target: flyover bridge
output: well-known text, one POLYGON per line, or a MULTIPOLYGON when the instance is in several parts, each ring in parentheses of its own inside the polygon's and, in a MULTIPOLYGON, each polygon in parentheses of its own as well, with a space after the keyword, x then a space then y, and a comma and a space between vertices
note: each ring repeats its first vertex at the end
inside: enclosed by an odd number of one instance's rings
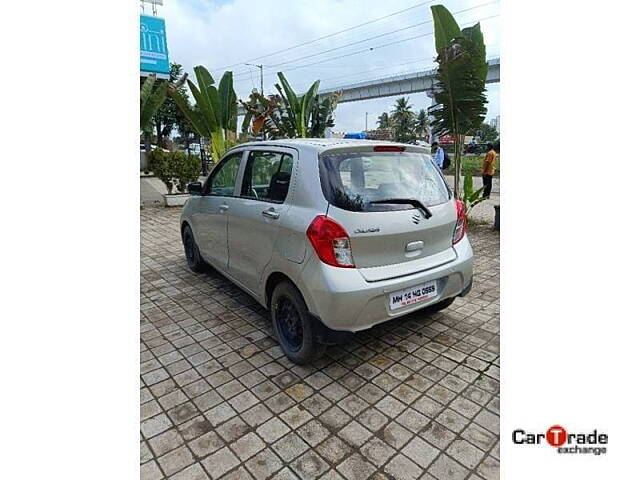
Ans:
MULTIPOLYGON (((338 91, 342 92, 338 102, 343 103, 422 92, 432 92, 435 88, 435 77, 438 69, 433 69, 414 73, 392 76, 370 81, 350 84, 319 91, 320 96, 326 95, 338 91)), ((486 84, 500 82, 500 58, 488 60, 488 70, 486 84)))
MULTIPOLYGON (((342 92, 337 103, 343 103, 422 92, 433 92, 435 88, 437 68, 413 73, 386 77, 371 81, 347 84, 342 86, 321 90, 319 93, 321 97, 337 91, 342 92)), ((486 83, 500 83, 500 58, 488 60, 488 70, 486 83)), ((244 108, 239 106, 238 115, 245 115, 244 108)))

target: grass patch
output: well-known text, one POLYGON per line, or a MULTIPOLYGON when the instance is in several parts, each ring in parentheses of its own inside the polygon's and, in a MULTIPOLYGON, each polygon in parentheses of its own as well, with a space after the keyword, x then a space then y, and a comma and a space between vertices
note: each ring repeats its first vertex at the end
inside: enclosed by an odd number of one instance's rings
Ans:
MULTIPOLYGON (((473 176, 481 176, 482 172, 482 166, 484 158, 484 155, 464 155, 462 158, 462 171, 463 175, 466 170, 470 170, 473 176)), ((450 154, 450 156, 452 163, 448 169, 444 170, 444 173, 447 174, 453 175, 453 154, 450 154)), ((500 173, 500 156, 496 160, 496 169, 494 177, 499 177, 500 173)))

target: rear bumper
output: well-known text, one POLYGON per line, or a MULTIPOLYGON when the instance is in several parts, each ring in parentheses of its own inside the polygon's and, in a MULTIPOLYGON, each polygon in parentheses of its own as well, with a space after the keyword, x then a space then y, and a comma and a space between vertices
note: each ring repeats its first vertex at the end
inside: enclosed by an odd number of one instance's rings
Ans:
POLYGON ((473 272, 473 251, 466 235, 455 247, 456 258, 446 264, 424 271, 381 281, 367 282, 357 270, 332 267, 321 262, 314 257, 305 266, 302 272, 299 284, 310 311, 327 329, 345 332, 354 332, 370 328, 379 323, 413 312, 451 297, 466 295, 471 288, 473 272), (389 294, 398 290, 411 287, 427 281, 436 281, 438 295, 431 300, 393 310, 389 309, 389 294))

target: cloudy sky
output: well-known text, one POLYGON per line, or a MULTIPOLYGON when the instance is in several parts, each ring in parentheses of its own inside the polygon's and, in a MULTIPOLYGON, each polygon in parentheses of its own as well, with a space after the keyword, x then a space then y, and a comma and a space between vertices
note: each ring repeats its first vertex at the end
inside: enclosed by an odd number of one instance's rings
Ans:
MULTIPOLYGON (((158 14, 166 19, 170 61, 180 63, 191 75, 193 66, 201 64, 207 67, 217 79, 226 70, 233 70, 235 90, 240 98, 246 98, 253 87, 260 88, 259 70, 244 63, 264 64, 265 93, 275 92, 276 72, 283 71, 296 91, 303 93, 315 79, 321 79, 320 89, 434 68, 433 20, 428 6, 439 3, 444 4, 454 15, 462 27, 480 21, 484 35, 488 58, 498 57, 500 40, 500 3, 494 0, 441 0, 429 2, 414 0, 278 0, 164 0, 164 5, 158 8, 158 14)), ((379 114, 392 108, 395 96, 367 101, 339 104, 335 114, 336 131, 362 131, 365 126, 365 115, 368 111, 368 126, 372 129, 379 114)), ((488 120, 499 114, 499 84, 488 85, 488 120)), ((430 100, 424 93, 410 95, 410 102, 415 110, 428 107, 430 100)))

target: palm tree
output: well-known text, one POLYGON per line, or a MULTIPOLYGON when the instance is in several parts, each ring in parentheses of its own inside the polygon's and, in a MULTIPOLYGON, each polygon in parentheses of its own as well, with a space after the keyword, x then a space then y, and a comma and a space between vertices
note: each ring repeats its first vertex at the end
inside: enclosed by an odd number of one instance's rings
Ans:
POLYGON ((387 112, 383 112, 378 118, 377 122, 378 124, 378 128, 381 129, 385 129, 390 128, 390 121, 389 116, 387 112))
POLYGON ((395 132, 395 140, 403 143, 408 141, 414 137, 415 121, 415 113, 411 110, 412 106, 409 103, 409 97, 402 97, 397 99, 393 111, 391 112, 390 119, 395 132))
POLYGON ((424 139, 429 128, 429 122, 428 115, 425 109, 420 109, 416 117, 415 128, 416 133, 420 138, 424 139))

